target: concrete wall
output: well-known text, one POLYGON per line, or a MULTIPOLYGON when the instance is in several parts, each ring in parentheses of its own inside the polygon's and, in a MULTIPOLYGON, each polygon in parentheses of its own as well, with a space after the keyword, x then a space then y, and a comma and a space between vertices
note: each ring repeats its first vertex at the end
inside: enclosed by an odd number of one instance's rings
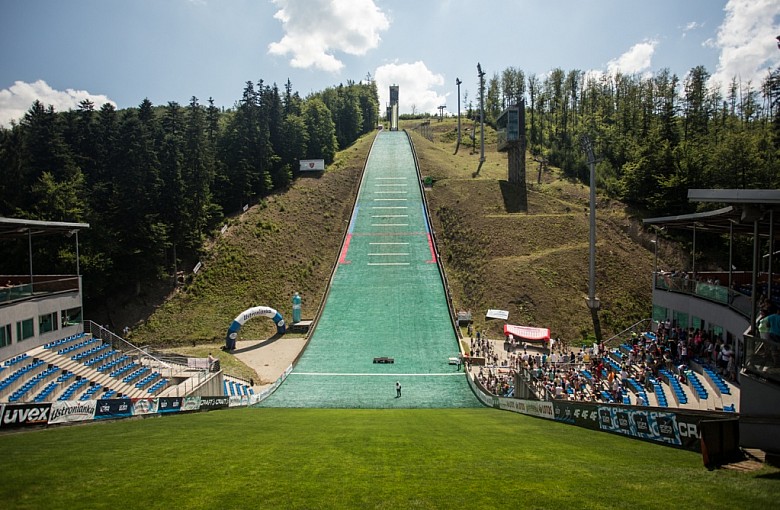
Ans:
POLYGON ((68 292, 64 293, 51 294, 14 303, 0 307, 0 327, 11 326, 12 345, 0 348, 0 360, 9 358, 50 341, 69 336, 78 333, 82 328, 81 324, 62 328, 61 322, 61 311, 70 309, 82 307, 81 294, 77 292, 68 292), (39 316, 56 312, 58 329, 42 334, 39 330, 39 316), (21 342, 17 337, 17 322, 27 319, 33 319, 34 336, 21 342))
POLYGON ((749 327, 749 320, 727 306, 690 295, 655 289, 653 293, 653 304, 688 314, 689 318, 695 316, 704 320, 707 326, 717 325, 728 331, 734 336, 741 339, 743 332, 749 327))

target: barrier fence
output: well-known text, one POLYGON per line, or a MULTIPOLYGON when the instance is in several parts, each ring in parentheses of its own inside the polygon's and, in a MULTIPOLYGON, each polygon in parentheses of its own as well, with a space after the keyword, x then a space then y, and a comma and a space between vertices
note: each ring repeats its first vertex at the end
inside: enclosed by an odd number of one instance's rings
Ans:
POLYGON ((597 431, 614 433, 637 439, 649 441, 702 453, 701 440, 702 423, 734 421, 734 413, 729 413, 664 409, 645 407, 622 406, 614 404, 579 402, 563 400, 551 400, 543 401, 509 398, 486 394, 472 377, 467 377, 472 389, 483 404, 490 407, 569 424, 597 431))
POLYGON ((81 401, 59 401, 48 403, 0 404, 0 431, 13 429, 102 420, 186 412, 198 412, 237 407, 244 407, 256 402, 258 398, 252 395, 242 396, 206 396, 104 399, 81 401))

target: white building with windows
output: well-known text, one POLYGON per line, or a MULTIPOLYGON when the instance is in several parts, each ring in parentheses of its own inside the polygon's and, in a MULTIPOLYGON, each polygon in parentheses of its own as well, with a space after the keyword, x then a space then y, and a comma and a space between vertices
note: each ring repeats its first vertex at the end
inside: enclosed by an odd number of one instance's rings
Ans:
POLYGON ((0 359, 6 359, 51 341, 79 333, 82 329, 83 316, 82 307, 81 277, 79 273, 78 232, 90 226, 85 223, 53 222, 0 217, 0 242, 17 243, 27 243, 29 274, 0 274, 0 359), (33 246, 43 236, 65 236, 75 244, 76 257, 75 274, 41 274, 36 272, 33 246))

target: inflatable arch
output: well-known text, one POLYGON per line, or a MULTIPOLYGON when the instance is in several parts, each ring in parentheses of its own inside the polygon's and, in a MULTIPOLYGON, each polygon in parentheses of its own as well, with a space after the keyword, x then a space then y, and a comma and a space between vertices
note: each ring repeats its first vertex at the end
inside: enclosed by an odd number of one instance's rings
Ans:
POLYGON ((258 306, 247 309, 236 317, 231 324, 227 332, 226 339, 226 350, 231 350, 235 349, 236 339, 241 326, 248 320, 259 316, 271 318, 275 323, 277 327, 277 334, 284 334, 286 329, 286 325, 283 318, 279 312, 269 307, 263 306, 258 306))

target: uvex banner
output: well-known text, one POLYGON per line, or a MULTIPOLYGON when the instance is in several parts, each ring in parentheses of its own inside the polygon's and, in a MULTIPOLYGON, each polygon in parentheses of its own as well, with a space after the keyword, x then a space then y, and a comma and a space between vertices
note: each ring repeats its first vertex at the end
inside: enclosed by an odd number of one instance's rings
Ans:
POLYGON ((6 404, 2 411, 2 416, 0 422, 1 428, 12 428, 47 424, 49 419, 51 407, 51 403, 40 403, 38 404, 6 404))

